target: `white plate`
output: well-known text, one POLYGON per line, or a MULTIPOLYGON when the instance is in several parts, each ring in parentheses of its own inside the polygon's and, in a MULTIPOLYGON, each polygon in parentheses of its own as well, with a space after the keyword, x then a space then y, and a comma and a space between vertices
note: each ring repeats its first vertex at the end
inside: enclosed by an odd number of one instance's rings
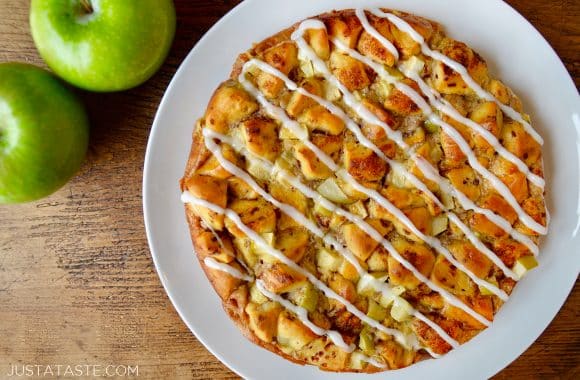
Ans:
POLYGON ((375 375, 384 378, 414 379, 428 377, 435 379, 486 378, 496 373, 516 358, 539 336, 556 314, 566 298, 578 274, 580 239, 578 235, 579 185, 580 121, 577 114, 577 130, 573 122, 574 113, 580 113, 580 103, 577 91, 563 65, 549 45, 525 19, 500 0, 473 1, 457 0, 356 1, 324 0, 246 0, 215 25, 195 46, 174 77, 160 105, 148 143, 143 180, 143 198, 146 229, 153 258, 164 287, 182 319, 202 343, 227 366, 245 378, 262 379, 353 378, 353 375, 325 373, 313 367, 295 365, 247 341, 223 312, 217 296, 206 279, 194 255, 178 187, 189 152, 193 124, 203 113, 210 96, 219 83, 226 78, 237 55, 257 42, 300 20, 329 10, 365 6, 381 6, 408 11, 442 22, 450 36, 464 41, 487 59, 491 72, 508 83, 521 98, 534 119, 536 129, 544 136, 548 197, 552 218, 549 235, 542 244, 539 269, 535 270, 518 285, 510 300, 501 310, 492 326, 465 345, 438 360, 429 360, 402 370, 375 375))

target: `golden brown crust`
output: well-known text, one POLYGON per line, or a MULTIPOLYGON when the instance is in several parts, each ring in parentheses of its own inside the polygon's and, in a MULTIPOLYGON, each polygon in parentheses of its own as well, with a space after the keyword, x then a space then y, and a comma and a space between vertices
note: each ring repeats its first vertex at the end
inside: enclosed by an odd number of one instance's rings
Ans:
MULTIPOLYGON (((242 138, 250 152, 272 161, 288 149, 293 153, 302 178, 317 184, 333 176, 333 172, 302 144, 280 139, 278 125, 266 117, 259 104, 236 83, 245 62, 255 56, 288 75, 300 66, 296 47, 289 37, 299 23, 259 43, 237 58, 229 78, 213 94, 205 115, 193 130, 193 141, 183 179, 179 182, 181 189, 217 205, 234 209, 245 224, 263 236, 275 235, 277 249, 309 271, 317 271, 316 259, 312 259, 310 234, 293 220, 261 199, 254 191, 223 168, 207 149, 201 133, 203 126, 225 135, 233 124, 239 126, 242 138)), ((201 207, 186 206, 186 213, 194 248, 201 266, 222 302, 225 311, 249 340, 297 364, 313 364, 330 371, 378 372, 382 369, 369 365, 353 368, 350 356, 325 338, 320 338, 275 302, 252 300, 252 285, 206 265, 204 259, 208 256, 244 271, 238 261, 256 265, 255 276, 265 282, 269 290, 279 294, 306 289, 308 283, 302 275, 255 252, 251 258, 242 246, 251 244, 231 220, 201 207)), ((385 179, 391 169, 377 154, 345 136, 345 122, 309 98, 295 92, 283 101, 287 114, 310 130, 313 143, 343 166, 358 182, 377 190, 404 213, 422 233, 431 234, 441 210, 422 194, 399 183, 395 187, 385 179)), ((537 234, 518 224, 516 213, 497 192, 482 183, 453 139, 441 131, 439 140, 414 125, 421 110, 403 93, 395 89, 386 94, 362 99, 366 107, 384 122, 402 131, 408 144, 418 146, 417 153, 438 166, 452 184, 473 201, 503 217, 537 242, 537 234)), ((370 272, 388 274, 391 284, 405 287, 407 299, 461 344, 486 327, 465 312, 446 303, 440 295, 430 290, 357 226, 338 217, 314 210, 312 214, 320 224, 338 233, 345 245, 370 272)), ((491 320, 501 301, 495 296, 486 295, 464 274, 423 243, 385 209, 355 190, 341 183, 345 197, 359 201, 348 206, 350 211, 357 214, 389 240, 401 255, 423 274, 461 299, 475 311, 491 320)), ((521 159, 538 175, 542 175, 541 148, 516 122, 506 122, 500 109, 492 102, 473 104, 473 93, 457 74, 439 62, 431 68, 432 85, 463 115, 482 125, 501 141, 508 150, 521 159)), ((521 102, 502 82, 489 78, 485 61, 465 44, 445 37, 439 24, 413 15, 397 12, 433 46, 465 66, 472 77, 501 101, 521 112, 521 102)), ((493 148, 482 138, 452 119, 444 117, 470 144, 480 159, 512 192, 525 210, 539 223, 546 224, 545 205, 535 189, 528 189, 527 179, 512 164, 494 156, 493 148)), ((395 63, 395 57, 363 29, 352 10, 342 10, 316 16, 327 25, 328 33, 363 54, 392 67, 395 63)), ((377 76, 363 64, 331 48, 328 35, 320 31, 308 31, 304 37, 318 56, 329 63, 330 71, 351 91, 365 90, 374 84, 377 76)), ((454 257, 480 278, 493 280, 509 295, 515 282, 506 277, 451 224, 441 239, 454 257)), ((531 254, 528 249, 482 215, 461 210, 461 219, 510 267, 520 258, 531 254)), ((322 298, 324 313, 314 309, 308 315, 316 325, 341 331, 346 342, 355 342, 364 331, 362 322, 332 299, 322 298)), ((330 288, 363 311, 370 310, 373 301, 359 294, 355 285, 359 275, 351 264, 343 260, 332 272, 319 274, 330 288)), ((407 366, 426 357, 425 352, 408 351, 390 338, 377 341, 374 351, 393 369, 407 366)), ((393 42, 404 59, 420 53, 420 46, 386 20, 369 15, 369 20, 381 34, 393 42)), ((414 319, 408 327, 426 347, 439 354, 447 353, 452 347, 424 322, 414 319)), ((265 183, 273 197, 307 214, 312 206, 301 193, 284 185, 265 183)), ((390 158, 401 158, 401 152, 378 126, 362 124, 360 129, 390 158)), ((284 83, 274 76, 261 71, 256 75, 255 84, 268 100, 285 97, 284 83)), ((317 78, 307 78, 300 84, 309 92, 325 98, 327 89, 317 78)), ((222 152, 227 159, 243 167, 243 161, 231 148, 222 152)), ((437 188, 411 166, 410 170, 432 188, 437 188)), ((418 92, 419 86, 409 78, 402 81, 418 92)), ((391 318, 392 327, 401 326, 391 318)))

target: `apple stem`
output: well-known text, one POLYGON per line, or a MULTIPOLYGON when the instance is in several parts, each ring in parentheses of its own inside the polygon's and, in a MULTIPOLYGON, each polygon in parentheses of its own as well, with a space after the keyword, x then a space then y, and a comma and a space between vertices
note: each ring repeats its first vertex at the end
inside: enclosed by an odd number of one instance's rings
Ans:
POLYGON ((94 11, 93 7, 90 0, 80 0, 81 5, 83 13, 86 14, 92 14, 94 11))

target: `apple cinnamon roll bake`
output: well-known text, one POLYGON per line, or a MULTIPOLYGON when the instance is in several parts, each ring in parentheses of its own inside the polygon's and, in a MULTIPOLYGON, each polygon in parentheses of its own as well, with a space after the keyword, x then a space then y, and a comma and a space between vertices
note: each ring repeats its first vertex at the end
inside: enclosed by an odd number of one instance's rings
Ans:
POLYGON ((507 300, 517 282, 537 264, 539 236, 546 234, 548 219, 544 198, 542 143, 519 99, 507 85, 492 76, 483 58, 464 43, 448 37, 438 23, 409 14, 385 9, 348 9, 312 17, 265 40, 239 56, 228 79, 218 87, 193 132, 193 145, 180 187, 196 255, 230 317, 251 341, 295 363, 314 365, 329 371, 372 372, 401 368, 427 358, 436 358, 463 344, 492 324, 494 316, 507 300))

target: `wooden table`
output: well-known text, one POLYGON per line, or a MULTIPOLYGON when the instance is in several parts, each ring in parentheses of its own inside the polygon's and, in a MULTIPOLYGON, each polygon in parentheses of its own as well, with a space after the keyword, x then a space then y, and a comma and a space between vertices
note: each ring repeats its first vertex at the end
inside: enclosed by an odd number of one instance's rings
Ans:
MULTIPOLYGON (((238 2, 234 0, 210 1, 176 0, 178 23, 176 38, 169 57, 159 73, 143 86, 127 92, 112 94, 80 93, 88 107, 92 123, 90 148, 86 162, 77 177, 51 197, 34 203, 15 206, 0 206, 0 377, 6 376, 13 364, 53 364, 138 365, 141 378, 237 378, 198 342, 179 318, 163 290, 152 263, 143 226, 141 188, 144 153, 154 114, 171 77, 194 44, 215 22, 238 2)), ((530 349, 496 377, 499 379, 530 378, 580 378, 580 292, 577 286, 563 308, 550 326, 530 349)), ((580 81, 580 0, 510 0, 509 2, 537 27, 559 53, 578 86, 580 81)), ((28 0, 0 0, 0 61, 25 61, 45 67, 33 45, 28 26, 28 0)))

